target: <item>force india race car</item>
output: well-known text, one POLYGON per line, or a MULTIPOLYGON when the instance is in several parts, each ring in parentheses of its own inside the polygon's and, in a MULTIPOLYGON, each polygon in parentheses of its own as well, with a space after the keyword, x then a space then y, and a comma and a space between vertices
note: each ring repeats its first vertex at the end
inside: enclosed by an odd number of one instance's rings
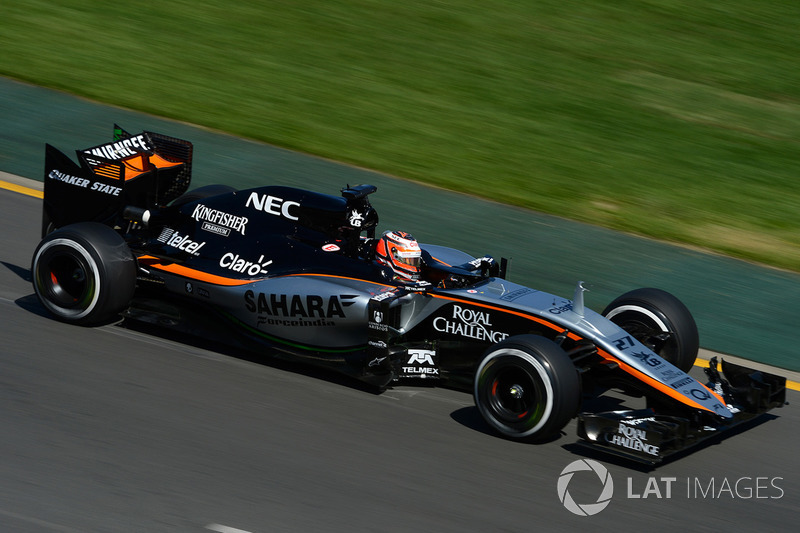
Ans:
POLYGON ((706 385, 688 374, 698 352, 698 332, 691 314, 677 298, 661 290, 643 287, 621 295, 599 313, 584 307, 582 283, 578 283, 572 300, 552 295, 506 280, 507 261, 475 257, 448 247, 422 244, 420 281, 405 283, 396 281, 390 268, 374 260, 378 216, 368 197, 377 190, 372 185, 346 186, 338 197, 279 185, 236 190, 220 184, 189 190, 193 147, 189 142, 150 132, 132 135, 116 126, 113 142, 77 151, 78 164, 49 144, 46 149, 42 238, 32 258, 33 287, 42 305, 60 320, 81 325, 108 323, 123 316, 218 339, 271 354, 335 369, 381 389, 412 379, 472 392, 479 413, 493 430, 505 438, 538 441, 554 438, 572 418, 578 417, 578 434, 586 446, 652 464, 785 403, 785 378, 712 359, 706 385), (585 408, 609 390, 644 399, 643 408, 599 412, 585 408))

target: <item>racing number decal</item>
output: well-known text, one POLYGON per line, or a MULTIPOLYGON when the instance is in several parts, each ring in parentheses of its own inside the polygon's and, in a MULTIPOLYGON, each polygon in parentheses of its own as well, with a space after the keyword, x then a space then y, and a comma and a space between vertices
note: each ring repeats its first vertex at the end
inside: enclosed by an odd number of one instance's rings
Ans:
POLYGON ((634 340, 630 336, 626 336, 622 338, 615 341, 614 342, 615 347, 620 350, 623 351, 634 346, 634 340))

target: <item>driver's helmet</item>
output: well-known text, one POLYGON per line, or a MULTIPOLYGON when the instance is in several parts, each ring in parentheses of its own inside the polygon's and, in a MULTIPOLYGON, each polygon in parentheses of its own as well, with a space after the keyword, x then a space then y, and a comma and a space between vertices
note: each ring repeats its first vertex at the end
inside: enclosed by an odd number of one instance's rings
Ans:
POLYGON ((421 249, 413 236, 405 232, 395 231, 385 231, 378 241, 375 250, 375 257, 378 262, 391 267, 397 277, 403 280, 416 281, 420 280, 421 249))

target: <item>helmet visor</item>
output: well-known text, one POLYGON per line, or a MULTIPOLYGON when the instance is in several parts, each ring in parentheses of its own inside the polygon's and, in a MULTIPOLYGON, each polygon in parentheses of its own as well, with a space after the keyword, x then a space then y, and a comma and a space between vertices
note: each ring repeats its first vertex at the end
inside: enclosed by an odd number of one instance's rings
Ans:
POLYGON ((419 268, 421 261, 421 254, 419 250, 408 251, 404 251, 396 249, 394 251, 394 257, 397 262, 410 267, 415 270, 419 268))

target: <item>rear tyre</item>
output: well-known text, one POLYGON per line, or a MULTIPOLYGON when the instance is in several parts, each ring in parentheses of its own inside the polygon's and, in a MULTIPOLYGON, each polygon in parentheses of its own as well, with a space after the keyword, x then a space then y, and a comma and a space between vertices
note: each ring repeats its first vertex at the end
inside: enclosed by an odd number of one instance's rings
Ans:
POLYGON ((171 205, 174 207, 178 207, 194 201, 205 199, 211 197, 229 193, 237 191, 235 188, 221 184, 213 184, 211 185, 203 186, 188 192, 175 199, 171 205))
POLYGON ((493 430, 508 438, 532 441, 539 441, 557 435, 570 419, 577 415, 581 401, 581 386, 578 371, 564 351, 550 339, 534 335, 522 335, 509 338, 491 347, 483 358, 476 372, 474 384, 474 398, 480 414, 493 430))
POLYGON ((135 291, 136 277, 135 259, 123 238, 111 228, 95 222, 83 222, 66 226, 47 235, 39 244, 34 253, 31 270, 35 292, 41 304, 59 319, 73 324, 90 325, 106 322, 114 318, 129 305, 135 291))
POLYGON ((695 322, 689 310, 678 298, 663 290, 652 288, 642 288, 628 292, 617 298, 606 307, 602 314, 618 325, 658 355, 683 371, 688 372, 692 367, 696 359, 699 347, 699 333, 695 322))

